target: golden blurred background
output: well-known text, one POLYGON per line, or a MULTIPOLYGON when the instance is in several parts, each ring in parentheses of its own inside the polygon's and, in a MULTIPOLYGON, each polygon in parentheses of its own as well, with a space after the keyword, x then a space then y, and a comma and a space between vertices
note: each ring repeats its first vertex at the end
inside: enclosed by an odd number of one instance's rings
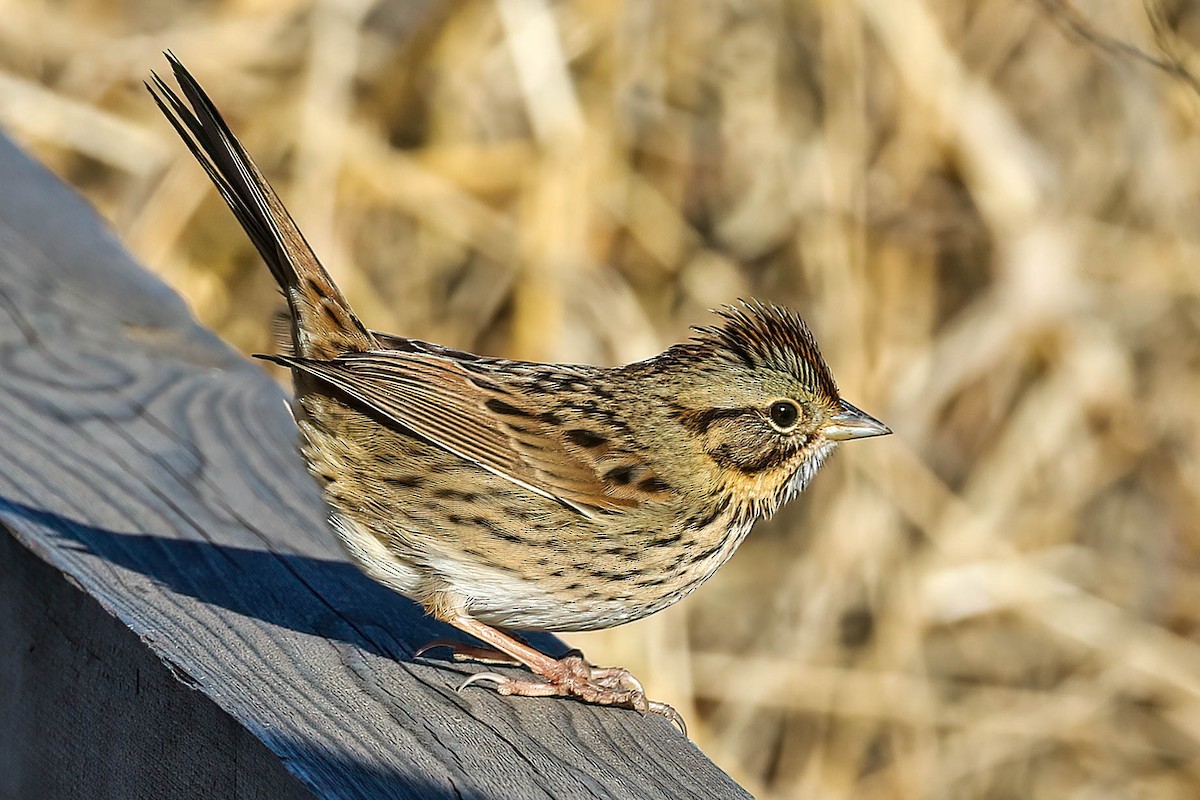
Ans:
POLYGON ((625 665, 686 715, 698 746, 760 798, 1196 798, 1200 792, 1200 83, 1200 5, 1182 0, 709 0, 468 0, 446 3, 371 0, 0 0, 0 124, 95 203, 139 259, 187 297, 199 318, 246 353, 271 348, 271 320, 282 305, 258 256, 140 85, 170 47, 208 88, 369 326, 489 354, 610 364, 649 356, 709 319, 706 309, 746 296, 792 305, 809 320, 848 399, 887 422, 897 435, 844 447, 799 500, 757 531, 707 586, 666 613, 613 631, 569 637, 599 663, 625 665))

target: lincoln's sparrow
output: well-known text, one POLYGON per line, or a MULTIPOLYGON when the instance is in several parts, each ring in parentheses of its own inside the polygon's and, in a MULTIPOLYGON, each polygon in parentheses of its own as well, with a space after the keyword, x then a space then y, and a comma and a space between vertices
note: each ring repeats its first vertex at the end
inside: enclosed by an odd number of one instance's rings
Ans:
POLYGON ((471 678, 493 681, 502 694, 569 697, 673 714, 664 704, 647 702, 640 684, 626 670, 594 668, 577 655, 554 660, 498 628, 570 631, 601 629, 639 619, 675 603, 703 583, 731 556, 757 519, 770 515, 805 486, 838 441, 890 433, 886 426, 842 400, 810 331, 796 314, 755 302, 723 310, 718 324, 648 360, 614 368, 531 363, 489 358, 366 329, 326 273, 281 202, 196 81, 168 54, 188 106, 156 75, 151 93, 221 193, 284 291, 290 311, 290 355, 261 356, 292 369, 303 455, 332 509, 331 523, 348 552, 368 575, 421 603, 428 613, 478 638, 489 648, 458 646, 459 653, 503 654, 541 677, 517 680, 486 672, 471 678))

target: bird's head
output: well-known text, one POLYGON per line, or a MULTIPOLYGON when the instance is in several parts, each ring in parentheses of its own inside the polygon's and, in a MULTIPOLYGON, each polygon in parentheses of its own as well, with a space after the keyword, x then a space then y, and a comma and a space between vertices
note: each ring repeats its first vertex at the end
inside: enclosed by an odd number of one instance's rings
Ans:
POLYGON ((667 350, 676 390, 666 401, 674 418, 707 457, 726 488, 770 513, 805 486, 832 448, 840 441, 890 434, 887 426, 843 400, 810 330, 796 313, 776 306, 752 301, 717 311, 720 323, 695 329, 693 340, 667 350))

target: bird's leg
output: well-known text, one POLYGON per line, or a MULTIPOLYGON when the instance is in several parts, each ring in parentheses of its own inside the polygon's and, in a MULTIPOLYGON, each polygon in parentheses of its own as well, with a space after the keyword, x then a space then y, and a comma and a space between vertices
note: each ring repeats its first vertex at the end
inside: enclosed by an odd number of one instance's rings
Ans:
POLYGON ((502 632, 462 613, 451 613, 446 621, 526 666, 546 681, 514 679, 491 672, 476 673, 460 686, 460 690, 474 683, 491 682, 499 694, 540 697, 557 696, 572 697, 588 703, 619 706, 664 715, 687 733, 681 716, 667 704, 648 700, 640 682, 624 668, 594 668, 579 654, 569 654, 560 659, 554 659, 502 632))
MULTIPOLYGON (((451 639, 435 639, 420 648, 414 653, 414 658, 418 658, 432 650, 439 649, 448 649, 451 653, 451 658, 456 662, 470 661, 494 665, 522 666, 523 662, 493 647, 470 644, 451 639)), ((528 645, 527 641, 517 633, 509 629, 503 628, 496 629, 522 644, 528 645)))
POLYGON ((414 653, 414 658, 418 658, 435 649, 446 649, 450 651, 452 660, 456 662, 475 662, 492 665, 521 666, 522 662, 494 648, 490 647, 469 644, 451 639, 437 639, 424 645, 414 653))

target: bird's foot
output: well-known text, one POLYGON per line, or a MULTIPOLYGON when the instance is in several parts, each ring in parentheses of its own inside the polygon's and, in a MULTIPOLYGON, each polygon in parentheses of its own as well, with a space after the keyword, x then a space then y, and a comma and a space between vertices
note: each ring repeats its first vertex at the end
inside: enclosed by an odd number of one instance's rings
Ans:
POLYGON ((471 676, 459 688, 459 692, 474 683, 491 683, 499 694, 534 697, 569 697, 587 703, 628 708, 644 713, 655 713, 664 716, 686 734, 686 725, 682 717, 670 705, 647 699, 642 684, 628 670, 621 668, 601 668, 592 666, 579 654, 573 653, 551 662, 541 675, 545 680, 511 678, 492 672, 482 672, 471 676))
POLYGON ((570 697, 588 703, 629 708, 644 713, 655 713, 666 717, 686 735, 686 726, 681 716, 668 704, 647 700, 641 683, 627 670, 619 668, 597 668, 588 663, 578 650, 556 659, 546 655, 506 632, 486 624, 464 613, 460 612, 447 615, 444 620, 523 664, 544 680, 511 678, 494 672, 484 672, 472 676, 458 687, 460 691, 475 683, 491 683, 499 694, 538 697, 570 697))

